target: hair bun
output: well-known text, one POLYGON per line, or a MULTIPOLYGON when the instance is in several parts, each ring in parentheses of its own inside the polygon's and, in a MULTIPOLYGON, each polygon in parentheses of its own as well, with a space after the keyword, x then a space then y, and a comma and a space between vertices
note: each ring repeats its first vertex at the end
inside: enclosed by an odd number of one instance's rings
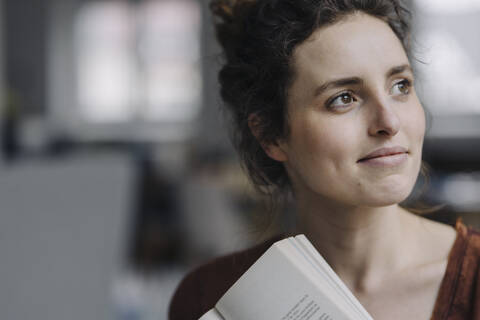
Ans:
POLYGON ((236 0, 213 0, 210 4, 210 9, 214 15, 218 16, 219 17, 225 21, 230 21, 233 19, 233 15, 234 7, 237 2, 236 0))
POLYGON ((210 9, 213 14, 220 19, 215 24, 217 40, 223 48, 227 58, 227 60, 234 60, 237 54, 237 48, 241 46, 242 40, 245 34, 244 25, 244 20, 250 10, 249 10, 258 0, 211 0, 210 5, 210 9))
POLYGON ((212 0, 210 4, 210 8, 213 14, 221 18, 226 22, 230 22, 235 20, 236 16, 240 10, 239 9, 252 4, 257 0, 212 0))

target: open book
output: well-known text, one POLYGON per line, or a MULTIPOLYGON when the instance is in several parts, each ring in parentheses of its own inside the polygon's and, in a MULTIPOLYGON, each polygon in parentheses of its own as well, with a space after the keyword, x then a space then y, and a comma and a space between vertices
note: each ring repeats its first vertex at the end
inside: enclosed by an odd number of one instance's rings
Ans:
POLYGON ((250 320, 254 319, 263 320, 355 320, 372 318, 304 235, 297 235, 277 242, 270 247, 224 295, 218 302, 214 308, 202 316, 199 320, 250 320))

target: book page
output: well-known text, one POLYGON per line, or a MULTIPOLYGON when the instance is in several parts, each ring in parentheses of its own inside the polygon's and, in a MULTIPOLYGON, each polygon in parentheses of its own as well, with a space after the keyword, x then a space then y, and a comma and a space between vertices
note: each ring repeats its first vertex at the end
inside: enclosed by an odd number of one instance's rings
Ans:
POLYGON ((299 235, 294 238, 296 243, 301 247, 301 250, 307 253, 312 261, 316 265, 317 271, 321 277, 329 281, 329 285, 340 294, 342 300, 349 303, 358 316, 363 319, 373 320, 373 319, 334 271, 320 254, 304 235, 299 235))
POLYGON ((221 314, 214 308, 210 310, 201 317, 200 316, 199 320, 228 320, 224 318, 223 318, 221 314))
MULTIPOLYGON (((333 301, 315 285, 311 275, 306 273, 300 265, 307 265, 300 257, 287 254, 277 247, 277 243, 268 250, 227 292, 216 305, 217 310, 223 315, 226 320, 249 320, 253 319, 292 320, 353 320, 354 318, 348 315, 333 301)), ((287 240, 283 240, 278 243, 289 242, 287 240)))
POLYGON ((331 279, 329 274, 324 273, 318 266, 308 253, 304 251, 295 238, 287 238, 288 242, 282 243, 279 245, 280 249, 296 260, 301 262, 299 265, 302 270, 302 272, 309 276, 310 280, 317 288, 320 291, 330 298, 330 300, 335 302, 338 307, 350 318, 357 319, 364 319, 361 315, 345 297, 344 293, 337 289, 337 287, 331 279))

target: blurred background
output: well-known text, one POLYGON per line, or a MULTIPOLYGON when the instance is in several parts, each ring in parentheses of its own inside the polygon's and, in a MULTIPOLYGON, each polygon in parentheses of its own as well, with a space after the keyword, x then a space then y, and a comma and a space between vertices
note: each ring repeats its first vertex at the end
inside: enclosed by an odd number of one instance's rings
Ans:
MULTIPOLYGON (((206 0, 0 0, 0 318, 6 320, 114 319, 123 320, 165 319, 171 294, 184 274, 194 266, 216 255, 244 248, 279 230, 288 220, 277 221, 269 230, 260 229, 257 217, 265 210, 262 200, 253 192, 241 170, 229 140, 222 113, 216 78, 220 59, 206 0)), ((423 155, 430 168, 427 178, 421 178, 408 204, 428 208, 442 205, 427 217, 452 224, 459 216, 469 225, 480 227, 480 61, 480 2, 476 0, 419 0, 408 2, 414 12, 414 52, 418 91, 429 114, 429 129, 423 155)))

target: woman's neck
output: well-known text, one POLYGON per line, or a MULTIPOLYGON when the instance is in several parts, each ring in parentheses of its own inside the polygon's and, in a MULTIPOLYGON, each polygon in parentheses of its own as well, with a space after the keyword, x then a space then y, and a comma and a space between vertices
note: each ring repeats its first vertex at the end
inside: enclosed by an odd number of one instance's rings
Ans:
POLYGON ((321 210, 304 207, 299 209, 298 232, 304 233, 307 237, 347 285, 354 291, 366 292, 380 285, 385 276, 408 267, 415 245, 412 228, 418 222, 418 218, 396 205, 378 208, 349 208, 330 205, 331 206, 323 206, 321 210))

